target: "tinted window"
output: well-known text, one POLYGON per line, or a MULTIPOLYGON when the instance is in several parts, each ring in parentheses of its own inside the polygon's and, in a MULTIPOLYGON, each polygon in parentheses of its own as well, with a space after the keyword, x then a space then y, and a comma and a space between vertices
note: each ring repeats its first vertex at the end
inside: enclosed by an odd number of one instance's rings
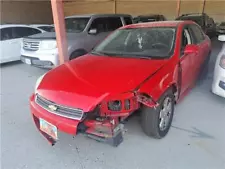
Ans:
POLYGON ((0 38, 1 41, 12 39, 13 39, 12 30, 12 28, 2 28, 4 29, 0 29, 0 33, 1 37, 0 36, 1 40, 0 38))
POLYGON ((66 31, 69 32, 81 32, 86 28, 87 24, 90 19, 89 17, 87 18, 66 18, 65 21, 66 31))
POLYGON ((193 36, 194 44, 198 44, 205 40, 205 37, 201 29, 201 28, 196 25, 190 25, 190 29, 193 36))
POLYGON ((34 28, 24 27, 16 27, 12 29, 14 30, 13 31, 15 38, 21 38, 27 36, 28 36, 32 35, 37 34, 42 32, 34 28))
POLYGON ((129 17, 124 17, 125 24, 127 25, 132 24, 132 19, 129 17))
POLYGON ((108 18, 108 30, 111 31, 115 30, 122 26, 123 26, 121 20, 121 18, 117 17, 119 18, 108 18))
POLYGON ((54 31, 54 27, 50 26, 39 26, 41 27, 37 27, 45 31, 49 32, 53 32, 54 31))
POLYGON ((115 17, 113 18, 98 18, 94 20, 91 26, 91 29, 97 29, 98 32, 106 32, 113 31, 117 29, 122 26, 122 23, 120 17, 115 17))
POLYGON ((160 19, 156 16, 144 16, 146 17, 143 16, 139 18, 139 23, 144 22, 152 22, 157 21, 160 19))

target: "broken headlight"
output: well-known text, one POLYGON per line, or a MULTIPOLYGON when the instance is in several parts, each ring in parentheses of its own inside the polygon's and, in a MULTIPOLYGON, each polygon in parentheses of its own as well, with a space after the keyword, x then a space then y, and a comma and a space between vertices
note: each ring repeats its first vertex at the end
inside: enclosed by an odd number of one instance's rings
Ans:
POLYGON ((119 100, 115 100, 113 101, 109 101, 108 104, 108 110, 113 111, 121 111, 122 109, 122 102, 119 100))

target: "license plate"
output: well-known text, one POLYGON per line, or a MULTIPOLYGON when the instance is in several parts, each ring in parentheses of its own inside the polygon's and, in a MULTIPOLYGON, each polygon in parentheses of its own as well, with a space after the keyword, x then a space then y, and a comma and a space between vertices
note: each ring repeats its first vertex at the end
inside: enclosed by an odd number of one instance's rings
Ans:
POLYGON ((25 58, 24 62, 27 64, 31 64, 31 60, 26 58, 25 58))
POLYGON ((40 130, 44 132, 56 140, 58 139, 57 132, 57 127, 46 121, 45 120, 40 118, 39 120, 40 122, 40 130))

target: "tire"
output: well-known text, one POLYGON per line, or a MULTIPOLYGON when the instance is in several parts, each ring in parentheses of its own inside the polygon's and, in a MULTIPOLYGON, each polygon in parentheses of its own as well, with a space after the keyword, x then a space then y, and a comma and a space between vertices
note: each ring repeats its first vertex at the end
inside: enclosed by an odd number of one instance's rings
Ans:
POLYGON ((72 53, 70 56, 70 60, 74 59, 78 57, 86 54, 87 52, 84 50, 77 50, 73 52, 72 53))
POLYGON ((152 137, 159 139, 160 139, 166 136, 171 126, 172 121, 173 119, 175 102, 175 98, 173 93, 171 89, 170 89, 162 95, 158 102, 159 104, 159 105, 156 109, 154 108, 150 108, 144 105, 141 111, 141 122, 142 128, 145 134, 152 137), (162 122, 162 118, 160 118, 160 113, 164 106, 162 105, 167 101, 165 100, 169 99, 171 104, 170 112, 170 116, 164 116, 167 117, 167 124, 165 128, 160 127, 160 122, 162 122))

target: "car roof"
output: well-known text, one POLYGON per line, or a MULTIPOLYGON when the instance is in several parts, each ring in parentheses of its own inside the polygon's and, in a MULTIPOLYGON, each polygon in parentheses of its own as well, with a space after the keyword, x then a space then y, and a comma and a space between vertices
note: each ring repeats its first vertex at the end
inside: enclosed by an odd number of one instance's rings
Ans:
POLYGON ((160 14, 147 14, 145 15, 139 15, 135 17, 153 17, 164 16, 160 14))
POLYGON ((87 14, 83 15, 75 15, 64 17, 67 18, 81 18, 84 17, 82 18, 93 17, 114 17, 112 16, 119 17, 131 17, 131 15, 127 14, 87 14))
POLYGON ((37 27, 44 26, 48 26, 53 27, 53 25, 47 24, 29 24, 29 26, 37 27))
MULTIPOLYGON (((27 27, 34 28, 34 27, 29 25, 23 24, 2 24, 1 23, 0 28, 4 28, 15 27, 27 27)), ((38 28, 37 27, 37 29, 38 29, 38 28)))
POLYGON ((192 21, 158 21, 156 22, 151 22, 141 23, 129 25, 127 25, 123 27, 124 29, 135 28, 141 28, 146 27, 144 28, 151 27, 176 27, 181 24, 188 23, 195 23, 192 21))

